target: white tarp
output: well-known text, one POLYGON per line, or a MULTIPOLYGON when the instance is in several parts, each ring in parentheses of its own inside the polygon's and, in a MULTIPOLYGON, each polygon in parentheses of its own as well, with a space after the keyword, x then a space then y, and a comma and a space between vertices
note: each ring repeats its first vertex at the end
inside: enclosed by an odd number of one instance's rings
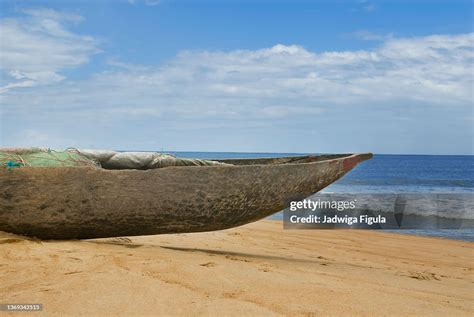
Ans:
POLYGON ((73 149, 77 152, 84 155, 89 158, 99 162, 102 167, 106 169, 151 169, 175 166, 204 166, 227 165, 231 165, 229 164, 207 160, 179 158, 169 154, 165 154, 154 152, 120 152, 105 150, 73 149))

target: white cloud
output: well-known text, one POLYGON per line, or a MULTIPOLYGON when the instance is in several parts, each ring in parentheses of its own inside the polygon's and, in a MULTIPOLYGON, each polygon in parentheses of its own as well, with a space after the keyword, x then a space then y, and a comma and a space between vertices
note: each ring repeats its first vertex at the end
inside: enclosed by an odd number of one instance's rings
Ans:
POLYGON ((29 87, 33 87, 39 85, 47 85, 56 83, 62 81, 65 77, 51 71, 29 72, 21 72, 17 70, 8 72, 11 77, 20 81, 10 83, 0 88, 0 93, 4 93, 13 88, 29 87))
MULTIPOLYGON (((90 111, 112 111, 117 108, 124 112, 163 115, 175 113, 185 116, 221 115, 226 116, 257 116, 276 113, 265 109, 285 109, 285 114, 301 114, 304 108, 309 112, 339 105, 374 104, 386 104, 392 102, 419 102, 431 105, 466 105, 472 102, 474 34, 438 35, 414 38, 390 38, 374 50, 312 52, 296 45, 276 45, 270 48, 256 50, 216 51, 184 51, 160 68, 131 65, 112 60, 108 63, 115 68, 111 71, 100 73, 85 81, 63 84, 60 88, 54 87, 35 90, 24 94, 40 105, 56 106, 58 110, 72 108, 89 108, 93 105, 101 105, 100 109, 90 109, 90 111)), ((43 71, 42 67, 33 65, 24 72, 16 72, 14 77, 27 83, 31 81, 51 84, 59 81, 63 78, 53 72, 43 71)), ((15 105, 22 98, 16 93, 14 98, 6 98, 8 104, 15 105)), ((62 66, 71 64, 58 62, 62 66)), ((75 60, 71 53, 70 58, 75 60)))
POLYGON ((52 20, 55 21, 63 21, 77 23, 81 22, 85 19, 80 15, 75 13, 67 12, 61 12, 54 10, 46 8, 28 8, 20 11, 25 14, 35 18, 52 20))
POLYGON ((93 78, 105 90, 119 87, 132 95, 140 91, 153 98, 152 104, 158 108, 170 105, 166 98, 172 96, 180 108, 191 101, 201 100, 208 108, 213 106, 212 98, 227 99, 231 104, 235 99, 247 104, 256 99, 261 106, 292 106, 294 101, 307 106, 325 106, 335 104, 350 104, 370 102, 407 101, 417 101, 429 104, 466 104, 472 101, 473 34, 455 35, 456 36, 440 35, 403 39, 389 39, 379 48, 369 51, 350 51, 314 53, 298 46, 276 45, 270 48, 253 51, 243 50, 224 52, 194 51, 183 52, 163 67, 137 71, 104 73, 93 78))
POLYGON ((11 80, 18 80, 13 82, 2 82, 3 86, 0 91, 5 92, 12 88, 25 87, 31 87, 55 83, 65 78, 58 73, 65 69, 79 66, 88 62, 92 54, 99 52, 93 37, 77 35, 69 31, 67 27, 69 23, 78 23, 82 21, 82 17, 72 13, 64 13, 47 9, 28 9, 23 11, 25 15, 18 19, 8 18, 0 20, 1 37, 0 70, 11 80))

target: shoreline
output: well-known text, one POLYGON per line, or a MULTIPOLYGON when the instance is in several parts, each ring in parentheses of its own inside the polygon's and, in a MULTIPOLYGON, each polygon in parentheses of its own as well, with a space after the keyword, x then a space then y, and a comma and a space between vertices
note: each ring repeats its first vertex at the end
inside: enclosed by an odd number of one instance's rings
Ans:
POLYGON ((408 315, 416 311, 418 315, 470 315, 474 313, 473 297, 474 283, 474 243, 441 238, 359 230, 283 230, 281 222, 273 220, 264 220, 244 226, 216 232, 68 241, 44 241, 30 240, 0 232, 1 281, 0 294, 4 303, 43 303, 43 312, 49 315, 71 315, 88 314, 111 315, 150 315, 159 314, 182 315, 293 315, 307 316, 318 315, 408 315))

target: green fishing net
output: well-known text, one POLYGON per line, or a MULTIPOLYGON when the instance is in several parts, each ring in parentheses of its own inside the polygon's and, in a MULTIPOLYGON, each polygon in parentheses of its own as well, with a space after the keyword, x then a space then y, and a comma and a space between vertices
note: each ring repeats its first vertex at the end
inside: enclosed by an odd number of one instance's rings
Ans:
POLYGON ((101 167, 95 160, 88 158, 74 150, 58 151, 47 149, 32 149, 25 151, 0 151, 0 165, 9 169, 19 167, 101 167))

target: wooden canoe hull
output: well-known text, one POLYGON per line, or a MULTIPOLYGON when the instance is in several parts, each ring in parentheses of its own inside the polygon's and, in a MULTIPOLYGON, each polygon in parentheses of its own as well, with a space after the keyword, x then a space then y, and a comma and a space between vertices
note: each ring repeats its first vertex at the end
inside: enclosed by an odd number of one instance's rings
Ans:
POLYGON ((246 160, 226 160, 237 166, 172 167, 150 170, 109 170, 89 168, 28 168, 0 169, 0 230, 45 239, 75 239, 194 232, 219 230, 238 226, 264 218, 287 207, 292 200, 300 200, 322 189, 337 180, 361 161, 370 158, 372 154, 357 154, 325 159, 317 156, 303 157, 293 162, 288 158, 288 163, 275 159, 248 160, 249 165, 244 165, 246 160), (273 160, 281 164, 267 164, 273 160))

